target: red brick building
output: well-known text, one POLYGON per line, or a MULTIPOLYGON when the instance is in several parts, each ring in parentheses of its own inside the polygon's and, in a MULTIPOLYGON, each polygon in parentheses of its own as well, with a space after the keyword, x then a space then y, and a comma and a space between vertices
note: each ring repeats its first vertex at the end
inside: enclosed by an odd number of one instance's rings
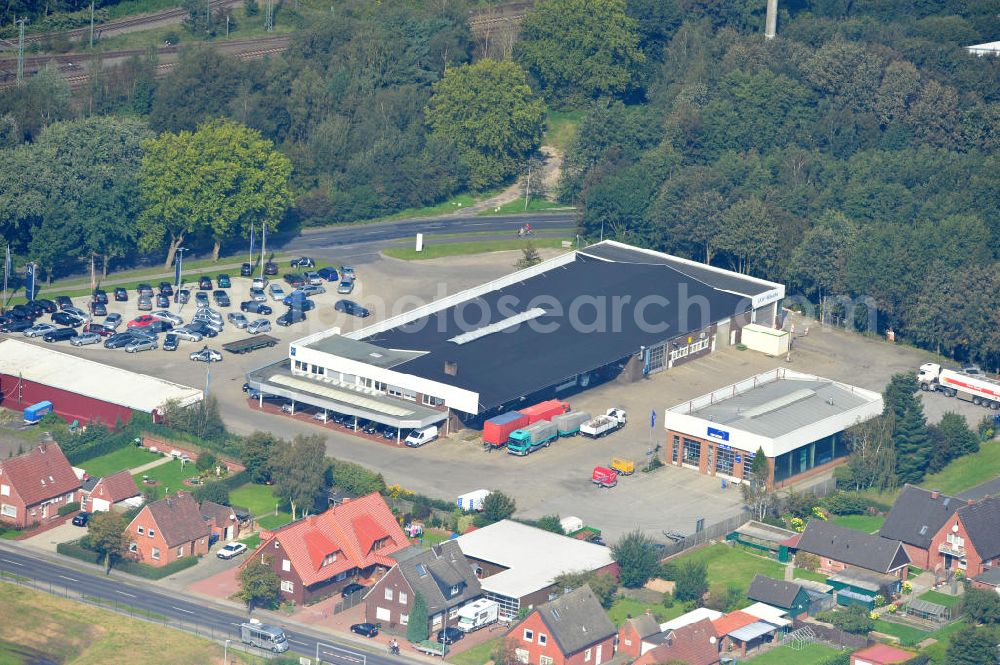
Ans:
POLYGON ((694 623, 669 631, 662 643, 640 657, 633 665, 655 665, 659 663, 682 662, 688 665, 718 665, 720 661, 719 644, 716 632, 712 621, 708 619, 703 619, 694 623))
POLYGON ((879 532, 882 537, 901 541, 913 565, 925 569, 933 569, 936 562, 940 564, 938 552, 932 552, 932 542, 956 511, 966 503, 962 500, 942 494, 937 490, 930 491, 907 484, 897 498, 879 532))
POLYGON ((642 640, 660 632, 660 627, 655 617, 648 611, 640 616, 627 619, 620 628, 618 634, 618 653, 636 658, 641 655, 642 640))
POLYGON ((131 542, 128 555, 139 562, 158 567, 163 566, 189 556, 201 556, 208 553, 211 523, 203 518, 199 505, 189 493, 179 492, 175 495, 146 505, 126 528, 131 542))
POLYGON ((313 602, 331 595, 350 583, 379 577, 397 563, 393 555, 411 545, 383 498, 376 492, 357 499, 347 501, 320 514, 310 516, 274 531, 243 564, 256 559, 270 564, 281 580, 281 597, 299 604, 313 602))
POLYGON ((82 485, 57 443, 43 443, 19 456, 0 461, 0 523, 19 528, 26 528, 36 524, 44 524, 58 518, 58 508, 74 501, 82 485))
POLYGON ((867 534, 818 519, 811 519, 795 546, 797 550, 816 555, 820 560, 819 570, 823 572, 833 574, 855 569, 906 580, 910 560, 901 542, 876 535, 867 534))
POLYGON ((616 630, 589 586, 585 585, 536 608, 523 620, 514 626, 508 634, 508 639, 515 650, 518 660, 526 665, 600 665, 614 658, 614 648, 616 630))
POLYGON ((929 549, 930 567, 934 569, 959 570, 967 577, 975 577, 990 568, 1000 566, 1000 498, 988 497, 976 502, 969 502, 958 509, 934 536, 929 549))
POLYGON ((123 509, 142 503, 141 493, 128 470, 123 470, 114 474, 98 478, 85 478, 82 484, 80 500, 81 509, 92 512, 108 511, 116 505, 123 504, 123 509))

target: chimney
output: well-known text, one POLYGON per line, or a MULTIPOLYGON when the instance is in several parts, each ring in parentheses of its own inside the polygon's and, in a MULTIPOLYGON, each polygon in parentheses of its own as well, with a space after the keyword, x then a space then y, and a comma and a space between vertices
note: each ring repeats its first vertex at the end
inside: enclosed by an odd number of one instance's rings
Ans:
POLYGON ((933 500, 936 500, 940 498, 940 490, 934 489, 936 490, 932 490, 930 498, 933 500))
POLYGON ((971 506, 975 505, 976 501, 973 499, 968 499, 967 501, 967 505, 970 506, 971 506))
POLYGON ((458 363, 455 361, 447 361, 447 359, 444 363, 444 374, 451 376, 456 376, 458 369, 458 363))

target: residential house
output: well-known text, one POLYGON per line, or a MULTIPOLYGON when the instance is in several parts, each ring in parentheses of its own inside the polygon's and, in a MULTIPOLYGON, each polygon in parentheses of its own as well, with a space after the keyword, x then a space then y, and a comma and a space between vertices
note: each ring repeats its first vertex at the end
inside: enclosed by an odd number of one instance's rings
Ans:
POLYGON ((82 484, 57 443, 42 443, 23 454, 0 461, 0 523, 22 529, 37 524, 44 524, 59 518, 58 509, 74 501, 82 484))
POLYGON ((616 630, 588 585, 584 585, 536 608, 512 628, 507 637, 512 641, 517 659, 525 665, 599 665, 613 659, 616 630))
POLYGON ((669 631, 660 645, 642 655, 633 665, 657 665, 658 663, 681 662, 687 665, 716 665, 720 664, 719 642, 712 621, 706 618, 691 624, 669 631))
POLYGON ((111 475, 102 477, 85 477, 82 482, 80 497, 81 509, 90 512, 98 512, 109 511, 113 507, 124 510, 143 504, 142 494, 128 470, 123 470, 111 475))
POLYGON ((397 557, 398 562, 368 590, 365 596, 365 621, 381 624, 383 631, 405 631, 416 596, 421 595, 427 608, 429 635, 447 625, 453 626, 459 608, 481 596, 480 583, 455 540, 450 540, 412 555, 397 557))
POLYGON ((319 600, 339 591, 349 583, 363 581, 370 583, 397 564, 395 555, 411 545, 383 498, 376 492, 356 499, 344 501, 320 514, 309 516, 272 532, 243 565, 254 559, 270 564, 281 580, 280 597, 301 604, 319 600))
POLYGON ((203 501, 199 508, 203 520, 210 525, 210 535, 217 538, 209 538, 213 541, 217 539, 223 542, 229 542, 239 537, 241 524, 234 508, 209 501, 203 501))
POLYGON ((607 573, 617 578, 618 568, 608 548, 509 520, 503 520, 462 535, 457 540, 462 551, 480 579, 484 597, 499 602, 501 618, 512 619, 517 616, 522 608, 530 609, 558 597, 562 591, 553 582, 562 573, 580 572, 607 573))
POLYGON ((850 665, 895 665, 906 662, 914 657, 914 653, 901 650, 897 648, 884 644, 878 643, 860 650, 852 654, 850 658, 850 665))
POLYGON ((777 626, 762 620, 752 614, 742 611, 734 611, 712 622, 715 632, 718 637, 721 654, 726 655, 735 653, 743 658, 766 644, 773 642, 779 630, 777 626))
POLYGON ((931 558, 930 567, 935 569, 952 570, 961 570, 968 577, 976 577, 990 568, 1000 566, 1000 498, 989 496, 979 501, 966 503, 955 512, 933 538, 930 549, 931 558))
POLYGON ((643 640, 661 632, 659 624, 655 617, 648 610, 637 617, 627 618, 618 631, 618 653, 636 658, 643 654, 642 647, 643 640))
POLYGON ((985 570, 983 573, 972 578, 971 581, 972 586, 982 589, 993 590, 1000 594, 1000 567, 994 567, 985 570))
POLYGON ((858 569, 905 580, 910 559, 900 541, 884 538, 878 535, 867 534, 818 519, 811 519, 795 546, 798 551, 813 554, 820 558, 819 570, 824 573, 835 574, 852 569, 858 569))
POLYGON ((145 505, 128 526, 126 531, 130 539, 129 557, 152 566, 161 567, 188 556, 201 556, 208 553, 212 524, 204 520, 198 504, 188 492, 177 492, 177 494, 145 505))
POLYGON ((931 552, 932 541, 954 514, 966 502, 943 494, 936 490, 930 491, 906 484, 894 503, 878 534, 884 538, 901 541, 913 565, 925 569, 933 569, 932 561, 937 559, 939 555, 931 552))
POLYGON ((660 624, 658 633, 643 638, 641 645, 640 655, 644 655, 650 651, 666 643, 672 632, 699 622, 706 619, 712 622, 722 617, 723 613, 709 608, 701 607, 690 611, 666 622, 660 624))
POLYGON ((751 600, 767 604, 785 611, 790 617, 797 618, 809 613, 810 599, 807 590, 797 583, 774 579, 763 575, 758 574, 752 581, 748 590, 747 597, 751 600))

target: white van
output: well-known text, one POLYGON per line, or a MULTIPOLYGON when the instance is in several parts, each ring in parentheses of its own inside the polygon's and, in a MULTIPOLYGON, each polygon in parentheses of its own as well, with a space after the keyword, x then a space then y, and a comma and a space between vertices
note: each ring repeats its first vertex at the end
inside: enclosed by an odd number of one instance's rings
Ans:
POLYGON ((405 445, 409 447, 419 447, 435 439, 439 436, 439 428, 435 425, 431 425, 426 427, 414 430, 405 438, 405 445))

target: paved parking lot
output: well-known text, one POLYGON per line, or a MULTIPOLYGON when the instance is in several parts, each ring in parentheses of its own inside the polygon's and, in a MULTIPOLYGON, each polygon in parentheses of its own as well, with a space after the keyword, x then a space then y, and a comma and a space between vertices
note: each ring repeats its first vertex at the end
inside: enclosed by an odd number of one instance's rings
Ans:
MULTIPOLYGON (((918 367, 929 355, 911 348, 813 325, 808 337, 801 336, 807 322, 794 318, 798 332, 791 362, 731 348, 633 384, 608 384, 569 398, 574 407, 598 413, 613 405, 628 409, 631 423, 622 431, 600 440, 568 439, 526 458, 483 452, 475 434, 467 431, 417 450, 390 447, 293 419, 251 409, 240 389, 245 372, 285 356, 284 344, 243 356, 226 355, 223 363, 213 363, 210 390, 218 399, 229 429, 240 434, 263 428, 289 438, 298 433, 326 433, 330 455, 381 470, 386 480, 444 500, 477 488, 499 488, 516 496, 520 513, 532 518, 547 514, 574 515, 603 530, 611 541, 636 526, 658 535, 663 528, 691 532, 698 517, 710 523, 737 513, 741 503, 738 489, 723 489, 719 481, 688 470, 666 467, 650 474, 638 473, 621 481, 616 489, 600 491, 588 481, 594 464, 607 464, 613 454, 643 461, 650 444, 649 414, 768 369, 783 366, 880 390, 893 373, 918 367)), ((373 310, 374 318, 361 320, 334 312, 332 305, 340 296, 329 292, 316 297, 317 306, 306 323, 271 332, 283 342, 334 326, 349 330, 509 272, 518 256, 516 252, 415 262, 382 259, 355 248, 351 260, 358 272, 358 290, 350 297, 373 310)), ((60 350, 193 386, 205 385, 206 366, 188 360, 187 354, 202 344, 184 343, 178 352, 153 351, 134 355, 92 347, 77 349, 61 343, 60 350)), ((934 393, 923 397, 929 420, 935 421, 948 409, 964 413, 974 425, 987 411, 934 393)), ((246 296, 249 280, 233 276, 232 311, 246 296)), ((225 332, 210 343, 212 347, 246 335, 227 325, 225 332)), ((128 319, 136 314, 134 291, 122 314, 128 319)), ((653 445, 662 441, 662 429, 652 431, 653 445)), ((180 312, 184 317, 194 309, 189 306, 180 312)))

